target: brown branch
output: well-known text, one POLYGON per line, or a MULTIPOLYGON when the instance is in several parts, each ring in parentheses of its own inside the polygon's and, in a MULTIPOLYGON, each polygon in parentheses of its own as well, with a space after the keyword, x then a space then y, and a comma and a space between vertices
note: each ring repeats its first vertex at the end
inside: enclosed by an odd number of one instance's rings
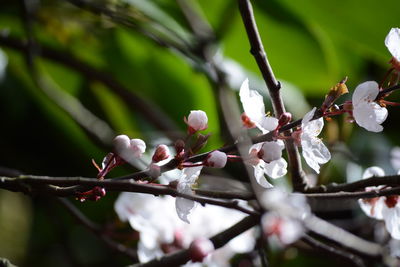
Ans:
MULTIPOLYGON (((276 117, 279 118, 285 111, 285 109, 280 92, 281 86, 279 82, 277 81, 270 65, 259 34, 250 0, 238 0, 239 8, 245 28, 247 33, 251 48, 250 52, 254 57, 261 72, 267 86, 276 117)), ((307 182, 302 169, 300 157, 297 147, 291 139, 285 142, 288 155, 290 171, 292 176, 292 182, 295 191, 304 191, 307 187, 307 182)), ((287 135, 291 135, 288 131, 287 135)))
POLYGON ((16 178, 0 177, 0 188, 6 189, 10 191, 21 192, 31 195, 39 194, 44 195, 49 195, 61 197, 68 197, 70 196, 77 197, 85 190, 98 186, 106 189, 106 191, 131 192, 143 193, 157 195, 169 195, 175 197, 180 197, 198 202, 203 205, 208 204, 234 209, 250 215, 258 215, 259 213, 249 208, 242 207, 236 200, 228 201, 188 194, 181 193, 174 189, 167 186, 160 185, 140 184, 133 181, 125 180, 121 181, 107 180, 98 180, 94 178, 74 177, 61 177, 33 176, 26 175, 16 178))
POLYGON ((71 202, 66 199, 58 198, 58 200, 68 211, 77 221, 93 233, 103 241, 107 246, 113 250, 131 258, 132 260, 137 262, 138 260, 137 252, 129 248, 122 244, 118 243, 113 240, 103 231, 102 227, 93 222, 88 218, 75 206, 71 202))
MULTIPOLYGON (((253 227, 259 223, 259 217, 248 216, 237 223, 231 227, 220 233, 210 238, 210 239, 214 245, 215 249, 222 247, 232 239, 253 227)), ((184 264, 190 260, 189 251, 186 249, 170 254, 166 255, 159 259, 155 259, 146 263, 134 265, 130 267, 149 267, 178 266, 184 264)))
POLYGON ((309 198, 326 199, 352 199, 373 198, 383 196, 385 196, 400 195, 400 187, 399 186, 393 188, 368 191, 358 192, 342 192, 326 193, 322 193, 304 194, 305 196, 309 198))

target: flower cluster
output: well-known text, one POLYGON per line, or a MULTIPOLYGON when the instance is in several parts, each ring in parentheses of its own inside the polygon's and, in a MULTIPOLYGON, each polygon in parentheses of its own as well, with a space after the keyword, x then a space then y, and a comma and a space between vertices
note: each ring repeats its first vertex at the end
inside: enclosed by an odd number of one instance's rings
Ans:
MULTIPOLYGON (((190 248, 191 256, 193 262, 202 260, 204 257, 204 264, 212 264, 212 266, 228 266, 229 259, 236 253, 245 253, 251 251, 254 246, 254 232, 251 230, 231 240, 227 245, 220 249, 215 251, 206 237, 210 237, 215 234, 233 225, 244 218, 244 214, 238 211, 210 205, 196 209, 192 215, 192 224, 187 224, 177 218, 174 208, 174 198, 169 196, 157 197, 145 194, 136 194, 124 192, 119 197, 115 203, 114 207, 121 221, 128 221, 133 229, 140 233, 140 239, 138 245, 138 254, 140 262, 146 262, 167 253, 184 248, 190 248)), ((186 266, 195 266, 193 263, 186 266)))

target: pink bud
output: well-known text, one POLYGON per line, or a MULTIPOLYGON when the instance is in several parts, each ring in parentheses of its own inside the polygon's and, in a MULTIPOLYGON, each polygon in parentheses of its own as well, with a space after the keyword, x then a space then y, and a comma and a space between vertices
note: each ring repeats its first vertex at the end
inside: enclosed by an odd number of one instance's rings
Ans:
POLYGON ((169 148, 165 145, 158 145, 156 149, 152 158, 152 161, 156 163, 169 158, 170 154, 169 148))
POLYGON ((130 140, 128 136, 126 135, 119 135, 114 138, 113 143, 114 150, 119 154, 120 151, 126 151, 129 149, 130 145, 130 140))
POLYGON ((291 113, 287 112, 284 112, 279 118, 278 127, 281 127, 287 124, 291 121, 292 117, 291 113))
POLYGON ((188 131, 191 134, 193 134, 198 131, 204 130, 208 128, 208 120, 207 116, 205 112, 200 110, 194 110, 196 111, 191 111, 187 119, 185 117, 185 121, 188 126, 189 126, 188 131))
POLYGON ((227 160, 227 155, 223 152, 216 150, 215 150, 208 155, 204 163, 205 166, 217 168, 221 168, 225 167, 227 160))
POLYGON ((130 142, 131 148, 133 152, 133 156, 137 157, 141 157, 144 152, 145 152, 146 146, 145 142, 143 140, 139 139, 131 139, 130 142))
POLYGON ((215 249, 213 244, 209 239, 203 238, 197 238, 190 244, 189 251, 190 257, 193 262, 202 262, 205 257, 215 249))

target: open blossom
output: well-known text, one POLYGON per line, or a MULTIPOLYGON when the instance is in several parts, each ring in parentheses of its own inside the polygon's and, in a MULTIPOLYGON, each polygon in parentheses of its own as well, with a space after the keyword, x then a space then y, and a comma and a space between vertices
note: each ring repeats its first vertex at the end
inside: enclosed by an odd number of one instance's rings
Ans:
POLYGON ((263 97, 256 91, 249 89, 249 82, 247 78, 242 84, 240 90, 239 95, 245 114, 241 116, 243 121, 248 128, 252 128, 253 124, 263 132, 263 133, 267 133, 277 128, 278 124, 278 119, 266 115, 265 110, 264 102, 263 101, 263 97))
POLYGON ((311 214, 311 210, 304 196, 300 194, 289 194, 278 189, 279 188, 273 188, 265 191, 261 199, 261 205, 269 211, 262 216, 262 229, 265 235, 269 238, 274 238, 270 241, 276 241, 277 245, 284 246, 294 242, 304 234, 305 230, 302 220, 306 217, 311 214))
POLYGON ((392 55, 396 62, 393 62, 395 67, 399 65, 400 63, 400 29, 398 28, 392 28, 386 37, 385 41, 385 45, 386 45, 389 51, 392 55))
POLYGON ((226 153, 216 150, 215 150, 208 155, 204 163, 205 165, 205 166, 217 168, 224 168, 227 162, 227 157, 226 153))
MULTIPOLYGON (((367 199, 362 199, 358 200, 359 204, 361 208, 367 216, 380 220, 384 220, 386 229, 390 234, 392 238, 400 240, 400 226, 398 222, 400 221, 400 209, 399 196, 395 195, 390 196, 386 196, 378 197, 367 199)), ((363 179, 374 177, 384 176, 385 172, 379 167, 374 166, 374 167, 367 168, 363 175, 363 179)), ((370 187, 366 187, 366 191, 377 190, 381 189, 385 186, 374 186, 370 187)))
POLYGON ((320 166, 319 165, 327 162, 331 159, 331 155, 329 151, 322 141, 322 140, 317 137, 320 133, 324 125, 323 118, 315 120, 310 120, 313 118, 316 108, 314 107, 311 111, 306 114, 303 119, 301 124, 302 132, 300 137, 301 141, 302 150, 302 154, 307 164, 318 173, 319 173, 320 166))
POLYGON ((379 93, 379 89, 378 84, 374 81, 367 81, 357 86, 354 92, 352 97, 353 111, 353 116, 357 124, 362 127, 369 131, 374 132, 381 132, 384 128, 380 125, 386 120, 388 113, 387 109, 374 102, 376 98, 379 93))
POLYGON ((185 117, 185 121, 189 127, 188 130, 188 131, 190 134, 194 134, 195 132, 204 130, 208 128, 208 120, 207 116, 205 112, 201 110, 194 110, 192 111, 191 111, 187 119, 185 117))
POLYGON ((144 152, 145 152, 146 146, 145 142, 143 140, 139 139, 131 139, 126 135, 119 135, 114 138, 113 143, 115 153, 123 159, 128 162, 130 162, 134 159, 141 157, 144 152))
POLYGON ((274 179, 284 176, 287 172, 287 164, 286 160, 282 156, 282 151, 284 148, 284 143, 280 140, 275 141, 260 143, 256 144, 251 147, 249 152, 250 158, 247 162, 254 166, 254 175, 258 183, 262 186, 266 188, 273 187, 265 178, 265 174, 274 179))
MULTIPOLYGON (((246 215, 236 210, 228 209, 222 207, 211 205, 207 205, 199 208, 193 211, 191 224, 185 223, 176 216, 174 205, 175 199, 169 196, 162 196, 158 197, 148 194, 122 192, 115 203, 114 208, 121 221, 128 221, 133 229, 139 232, 140 238, 138 245, 138 254, 140 262, 146 262, 155 258, 160 257, 172 251, 191 247, 196 248, 196 246, 209 255, 204 258, 203 263, 206 266, 215 266, 226 267, 230 266, 229 261, 236 253, 244 253, 252 251, 254 247, 254 230, 250 230, 236 237, 223 247, 217 250, 212 251, 212 244, 207 244, 206 239, 230 227, 245 217, 246 215)), ((184 266, 199 266, 191 262, 184 266)))

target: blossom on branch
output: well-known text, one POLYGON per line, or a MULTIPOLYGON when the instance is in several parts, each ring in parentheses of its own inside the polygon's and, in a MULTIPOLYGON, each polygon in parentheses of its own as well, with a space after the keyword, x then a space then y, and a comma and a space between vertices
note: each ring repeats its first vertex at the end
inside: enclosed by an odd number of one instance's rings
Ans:
MULTIPOLYGON (((197 208, 192 215, 191 224, 185 223, 177 217, 174 206, 175 200, 172 196, 161 196, 157 197, 149 194, 131 193, 125 192, 120 194, 114 205, 114 209, 122 222, 128 221, 133 229, 139 232, 140 238, 138 245, 138 254, 140 262, 146 262, 177 250, 188 248, 192 247, 192 252, 196 252, 197 248, 210 255, 204 257, 203 264, 210 266, 230 267, 229 261, 231 257, 238 253, 246 253, 252 251, 254 247, 254 230, 249 230, 233 239, 223 247, 212 252, 211 244, 202 241, 230 227, 245 217, 246 215, 239 211, 211 205, 197 208)), ((184 266, 198 266, 193 261, 184 266)), ((196 256, 192 259, 196 260, 196 256)))
POLYGON ((316 110, 315 106, 311 111, 306 114, 302 120, 301 127, 301 131, 300 140, 302 148, 302 154, 307 164, 319 174, 320 164, 327 163, 331 159, 331 155, 329 151, 320 138, 316 137, 320 134, 324 125, 323 118, 312 120, 313 117, 316 110))
POLYGON ((140 158, 145 151, 146 149, 146 145, 144 141, 140 139, 131 139, 126 135, 119 135, 114 138, 113 143, 114 150, 116 155, 117 155, 123 159, 127 162, 130 162, 135 159, 140 158))
POLYGON ((393 57, 391 61, 392 65, 393 63, 394 68, 399 69, 400 65, 400 29, 398 28, 392 28, 388 34, 385 39, 385 44, 389 51, 391 53, 393 57))
POLYGON ((204 162, 204 165, 208 167, 219 168, 224 168, 227 162, 227 157, 226 153, 216 150, 208 154, 208 155, 204 162))
POLYGON ((184 120, 188 126, 188 132, 189 134, 193 134, 197 132, 197 131, 201 131, 207 129, 208 127, 208 118, 205 112, 201 110, 192 110, 187 118, 187 120, 185 116, 184 120))
POLYGON ((239 94, 242 105, 244 110, 244 114, 242 116, 242 120, 244 124, 247 128, 252 128, 256 127, 261 130, 264 134, 276 129, 278 125, 278 119, 266 115, 264 103, 263 98, 257 91, 249 89, 249 82, 247 78, 242 84, 240 90, 239 94))
POLYGON ((369 131, 374 132, 381 132, 384 128, 380 125, 386 120, 388 113, 387 109, 379 105, 375 100, 379 93, 379 88, 378 84, 374 81, 367 81, 357 86, 353 94, 352 98, 353 112, 353 116, 357 124, 362 127, 369 131))

